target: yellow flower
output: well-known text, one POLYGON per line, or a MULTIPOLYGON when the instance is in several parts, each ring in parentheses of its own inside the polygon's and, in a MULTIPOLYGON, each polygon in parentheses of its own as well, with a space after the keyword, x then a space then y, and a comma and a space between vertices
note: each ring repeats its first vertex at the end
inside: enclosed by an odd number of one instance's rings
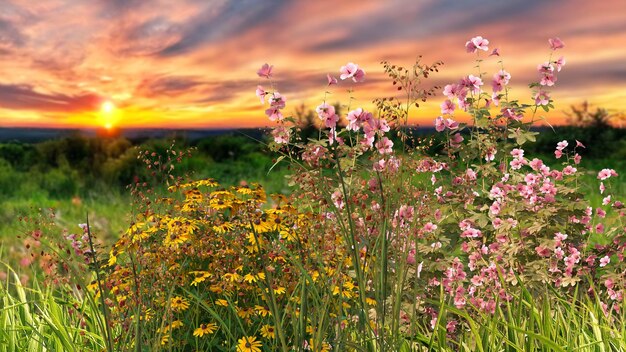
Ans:
POLYGON ((201 324, 198 328, 194 330, 193 335, 193 336, 202 337, 202 336, 214 333, 217 329, 217 325, 213 323, 210 323, 206 324, 201 324))
POLYGON ((273 288, 274 293, 278 295, 284 294, 286 291, 287 290, 283 287, 281 286, 277 286, 273 288))
POLYGON ((254 312, 253 308, 247 307, 249 308, 238 308, 237 315, 242 318, 246 319, 250 317, 254 312))
POLYGON ((184 298, 179 296, 176 296, 170 299, 170 305, 173 310, 178 311, 183 311, 189 308, 189 304, 187 299, 184 298))
POLYGON ((224 299, 219 299, 215 301, 215 304, 218 305, 226 307, 228 306, 228 301, 224 299))
POLYGON ((215 232, 219 234, 223 234, 234 229, 234 225, 232 223, 228 222, 225 222, 220 225, 216 225, 212 227, 215 232))
POLYGON ((368 297, 366 299, 366 303, 371 306, 376 306, 377 302, 376 300, 368 297))
POLYGON ((167 334, 163 334, 165 335, 162 335, 160 343, 161 345, 165 345, 167 344, 169 340, 169 335, 167 334))
POLYGON ((314 352, 329 352, 331 349, 331 345, 326 342, 322 342, 321 346, 315 346, 314 339, 310 339, 309 342, 310 346, 310 350, 314 352))
POLYGON ((259 272, 257 275, 253 275, 249 273, 245 275, 243 279, 247 282, 250 283, 256 282, 259 280, 264 280, 266 276, 265 275, 263 272, 259 272))
POLYGON ((252 226, 254 231, 258 234, 267 232, 272 231, 273 227, 273 223, 270 222, 263 218, 258 218, 252 222, 252 226))
POLYGON ((231 282, 233 282, 240 281, 240 280, 242 277, 238 274, 236 272, 234 273, 227 273, 222 276, 222 278, 231 282))
POLYGON ((182 321, 178 320, 176 320, 172 322, 170 326, 172 328, 170 329, 175 329, 183 326, 184 325, 182 321))
POLYGON ((269 325, 264 325, 261 329, 260 331, 262 336, 266 338, 274 339, 275 337, 275 330, 273 326, 269 325))
POLYGON ((238 340, 237 351, 238 352, 261 352, 262 343, 261 342, 256 340, 256 336, 248 336, 246 337, 242 337, 242 338, 238 340))
POLYGON ((215 199, 215 198, 210 200, 209 205, 212 208, 216 210, 221 210, 229 208, 232 206, 232 202, 229 200, 219 199, 215 199))
POLYGON ((271 315, 271 313, 268 309, 264 307, 259 305, 255 305, 254 309, 257 313, 258 314, 262 316, 262 317, 266 317, 267 315, 271 315))
POLYGON ((252 189, 249 188, 251 187, 245 186, 239 186, 241 187, 237 187, 236 192, 242 194, 247 195, 251 195, 254 193, 252 189))
POLYGON ((200 283, 205 281, 208 278, 212 276, 212 274, 208 272, 204 271, 191 271, 189 274, 194 276, 195 277, 191 284, 191 286, 196 286, 200 283))

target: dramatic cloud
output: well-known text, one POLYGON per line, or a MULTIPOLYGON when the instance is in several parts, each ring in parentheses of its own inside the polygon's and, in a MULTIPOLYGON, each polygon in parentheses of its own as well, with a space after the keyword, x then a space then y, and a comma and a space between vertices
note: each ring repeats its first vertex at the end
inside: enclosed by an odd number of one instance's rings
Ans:
MULTIPOLYGON (((524 0, 424 0, 348 0, 332 3, 316 1, 198 0, 100 0, 92 1, 70 0, 29 1, 23 0, 2 0, 0 5, 0 125, 59 126, 94 126, 112 119, 99 113, 101 101, 110 100, 117 106, 115 122, 127 126, 227 127, 266 125, 263 108, 254 95, 257 83, 269 87, 269 82, 256 77, 255 71, 266 62, 274 64, 274 86, 287 97, 288 110, 300 105, 315 106, 325 97, 331 101, 346 101, 350 95, 347 90, 353 88, 354 103, 370 108, 372 98, 397 94, 382 72, 381 59, 409 66, 418 54, 424 55, 423 62, 445 61, 442 71, 427 82, 427 86, 457 82, 462 76, 476 72, 472 54, 465 53, 464 44, 471 36, 481 35, 489 39, 491 48, 498 47, 507 70, 511 73, 514 98, 529 99, 527 84, 537 79, 536 65, 549 58, 548 37, 560 36, 567 46, 556 54, 566 56, 567 64, 552 92, 558 109, 549 116, 551 123, 560 123, 562 109, 586 99, 613 109, 622 109, 626 94, 626 3, 622 0, 595 1, 579 0, 532 1, 524 0), (339 67, 355 61, 368 72, 366 82, 357 86, 343 81, 326 95, 326 73, 337 74, 339 67)), ((411 114, 411 122, 430 124, 439 112, 439 99, 434 99, 411 114)), ((498 58, 490 57, 481 63, 481 70, 489 75, 499 69, 498 58)))
POLYGON ((88 93, 74 96, 70 96, 58 93, 48 94, 36 92, 33 86, 25 85, 6 85, 0 84, 0 107, 19 110, 32 110, 44 112, 62 112, 71 113, 94 110, 99 107, 102 102, 102 98, 94 94, 88 93))

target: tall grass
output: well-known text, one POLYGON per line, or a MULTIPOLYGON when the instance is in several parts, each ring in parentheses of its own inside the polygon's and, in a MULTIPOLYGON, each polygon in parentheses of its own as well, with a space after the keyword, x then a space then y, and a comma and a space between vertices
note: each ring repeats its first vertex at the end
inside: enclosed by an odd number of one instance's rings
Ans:
POLYGON ((7 274, 6 278, 0 287, 0 352, 77 351, 101 351, 105 348, 104 333, 103 329, 105 325, 103 317, 92 300, 87 296, 82 295, 79 290, 72 290, 56 291, 49 288, 41 287, 37 281, 33 281, 28 287, 21 284, 19 274, 8 266, 4 265, 7 274))

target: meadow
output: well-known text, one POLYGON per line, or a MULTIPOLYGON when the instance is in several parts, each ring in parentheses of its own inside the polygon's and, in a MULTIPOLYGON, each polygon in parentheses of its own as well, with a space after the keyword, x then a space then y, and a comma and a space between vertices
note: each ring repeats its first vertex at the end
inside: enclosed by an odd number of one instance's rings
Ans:
MULTIPOLYGON (((539 65, 528 103, 508 99, 510 76, 497 57, 484 57, 490 43, 480 36, 469 39, 464 49, 475 57, 476 71, 444 87, 432 87, 427 80, 439 70, 441 63, 399 66, 384 62, 384 70, 400 96, 375 100, 375 113, 349 103, 333 105, 324 101, 307 115, 315 118, 304 125, 299 116, 289 115, 287 100, 278 90, 271 65, 266 64, 257 71, 260 82, 256 92, 271 126, 260 141, 236 134, 197 140, 152 140, 132 142, 123 138, 88 138, 77 136, 34 144, 10 143, 0 145, 0 189, 2 193, 2 287, 0 291, 0 351, 377 351, 622 351, 626 349, 626 244, 623 224, 626 168, 624 130, 597 124, 534 129, 536 113, 555 108, 550 93, 565 62, 552 56, 565 45, 557 38, 550 38, 546 62, 539 65), (441 111, 432 134, 420 135, 406 123, 417 103, 429 99, 441 100, 441 111), (501 65, 495 72, 482 72, 480 64, 489 59, 501 65), (471 116, 468 124, 456 121, 459 113, 471 116)), ((367 77, 364 70, 352 62, 340 68, 338 79, 328 74, 328 90, 349 84, 349 94, 367 77)))

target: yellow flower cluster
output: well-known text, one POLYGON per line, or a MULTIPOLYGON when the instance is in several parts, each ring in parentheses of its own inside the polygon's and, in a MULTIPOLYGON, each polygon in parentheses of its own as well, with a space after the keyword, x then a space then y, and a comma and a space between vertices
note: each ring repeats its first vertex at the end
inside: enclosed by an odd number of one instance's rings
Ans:
MULTIPOLYGON (((279 340, 274 316, 298 318, 301 314, 303 285, 331 286, 330 296, 341 301, 333 317, 337 318, 348 314, 347 310, 360 299, 350 274, 349 260, 337 234, 321 234, 310 230, 319 220, 313 213, 299 211, 285 196, 274 196, 269 202, 263 189, 257 185, 222 188, 213 180, 208 179, 170 187, 171 196, 157 201, 133 223, 111 250, 108 262, 110 271, 107 280, 107 286, 115 297, 123 297, 125 304, 112 307, 113 315, 122 323, 129 324, 132 312, 149 310, 174 322, 164 327, 153 321, 161 333, 161 342, 170 346, 197 346, 190 336, 210 344, 228 338, 233 331, 238 331, 236 349, 240 351, 260 351, 266 339, 268 344, 279 340), (220 335, 209 339, 203 338, 220 335)), ((317 324, 307 318, 307 327, 317 324)), ((328 344, 324 343, 317 349, 324 350, 328 344)))

